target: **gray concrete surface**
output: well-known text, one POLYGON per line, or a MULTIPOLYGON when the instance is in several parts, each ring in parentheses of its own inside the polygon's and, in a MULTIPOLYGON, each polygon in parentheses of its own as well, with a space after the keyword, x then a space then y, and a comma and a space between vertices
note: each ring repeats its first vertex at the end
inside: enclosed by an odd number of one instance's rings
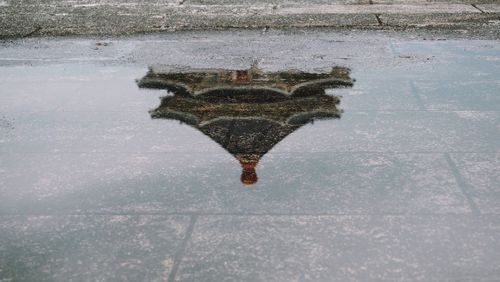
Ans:
POLYGON ((0 37, 22 37, 54 35, 115 35, 180 30, 241 28, 326 27, 342 29, 371 29, 400 30, 413 29, 440 30, 444 29, 475 34, 483 34, 497 38, 500 24, 499 2, 492 0, 476 0, 436 1, 414 0, 407 1, 389 0, 317 0, 313 1, 293 0, 258 1, 220 0, 145 0, 141 1, 123 0, 88 0, 84 1, 54 0, 31 1, 27 0, 1 0, 0 5, 0 37))
POLYGON ((500 188, 500 41, 465 39, 463 34, 366 31, 339 32, 323 29, 276 30, 272 29, 172 33, 126 37, 83 37, 31 38, 0 41, 0 281, 352 281, 496 281, 500 275, 500 188), (274 147, 257 166, 259 181, 251 187, 240 184, 240 163, 210 138, 188 125, 171 120, 152 120, 148 110, 157 107, 165 91, 139 89, 135 80, 145 76, 150 65, 171 65, 179 67, 245 69, 255 62, 267 72, 293 68, 315 73, 336 66, 349 67, 355 81, 352 88, 327 90, 329 95, 342 95, 340 106, 344 111, 340 119, 316 121, 297 130, 274 147))

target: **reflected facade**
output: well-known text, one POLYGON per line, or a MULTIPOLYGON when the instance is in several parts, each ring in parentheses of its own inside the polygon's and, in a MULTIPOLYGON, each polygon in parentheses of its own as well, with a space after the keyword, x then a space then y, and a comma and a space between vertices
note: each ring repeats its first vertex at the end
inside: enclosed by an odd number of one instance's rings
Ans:
POLYGON ((340 102, 340 97, 325 94, 326 89, 353 86, 353 81, 349 76, 349 68, 335 67, 328 72, 320 73, 311 73, 294 70, 275 72, 264 72, 255 66, 242 70, 174 68, 160 66, 151 67, 149 71, 138 83, 140 88, 164 89, 172 94, 162 98, 159 107, 150 111, 151 118, 178 120, 195 128, 216 142, 237 159, 242 167, 241 181, 248 186, 258 181, 256 167, 260 159, 278 143, 293 132, 305 125, 319 119, 333 119, 341 117, 342 111, 336 107, 340 102))

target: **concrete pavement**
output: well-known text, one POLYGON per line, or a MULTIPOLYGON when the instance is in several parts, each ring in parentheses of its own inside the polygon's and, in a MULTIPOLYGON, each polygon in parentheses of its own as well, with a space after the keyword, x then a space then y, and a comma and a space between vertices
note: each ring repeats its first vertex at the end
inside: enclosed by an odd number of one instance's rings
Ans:
POLYGON ((465 40, 452 36, 374 31, 338 32, 326 29, 268 30, 239 30, 198 32, 190 31, 127 37, 82 37, 30 38, 2 41, 0 47, 0 281, 393 281, 496 281, 500 275, 500 142, 500 45, 498 40, 465 40), (338 65, 351 69, 354 86, 328 90, 327 95, 339 95, 341 119, 318 120, 293 132, 262 157, 257 167, 258 183, 249 187, 240 183, 241 167, 237 160, 213 140, 188 124, 174 120, 152 119, 149 110, 157 108, 166 91, 139 89, 136 80, 145 76, 152 65, 200 68, 246 69, 254 63, 269 72, 295 68, 308 72, 321 72, 338 65))
MULTIPOLYGON (((0 0, 0 53, 0 281, 452 281, 496 281, 500 275, 500 142, 500 10, 498 1, 405 1, 391 0, 299 1, 159 0, 83 0, 0 0), (255 165, 259 180, 250 187, 240 183, 241 165, 225 148, 191 125, 172 119, 151 119, 151 110, 159 107, 164 90, 139 89, 136 80, 146 76, 148 69, 226 69, 238 73, 254 65, 269 73, 287 70, 321 73, 338 66, 351 69, 352 88, 332 88, 322 95, 336 95, 340 98, 341 119, 320 119, 296 129, 284 139, 271 140, 272 149, 255 165), (62 37, 45 37, 54 35, 86 35, 62 37)), ((246 128, 233 125, 226 136, 244 136, 246 128)))
POLYGON ((484 0, 425 1, 421 0, 400 1, 396 0, 353 0, 275 1, 181 0, 145 0, 141 1, 123 0, 87 0, 83 1, 55 0, 32 1, 28 0, 0 0, 0 36, 4 38, 52 35, 115 35, 179 30, 236 28, 325 27, 341 29, 375 29, 398 30, 414 29, 427 30, 451 30, 484 36, 497 38, 500 28, 500 5, 498 1, 484 0))

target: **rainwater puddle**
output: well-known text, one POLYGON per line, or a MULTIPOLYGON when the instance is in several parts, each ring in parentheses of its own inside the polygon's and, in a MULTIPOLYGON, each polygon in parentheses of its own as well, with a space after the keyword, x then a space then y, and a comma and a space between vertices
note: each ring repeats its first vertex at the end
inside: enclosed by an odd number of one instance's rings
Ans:
POLYGON ((500 44, 490 41, 400 39, 394 35, 321 31, 288 32, 232 31, 188 32, 101 41, 75 38, 31 39, 0 43, 0 281, 69 281, 74 279, 108 281, 234 281, 425 280, 494 280, 499 277, 500 149, 500 44))
POLYGON ((343 64, 325 64, 305 69, 281 66, 270 59, 241 68, 195 67, 184 65, 104 65, 99 63, 65 62, 32 66, 12 63, 1 68, 0 139, 0 191, 5 200, 0 209, 4 213, 143 213, 299 213, 303 214, 362 213, 464 212, 470 208, 458 186, 457 174, 464 160, 475 154, 483 154, 489 162, 500 149, 500 122, 499 67, 492 58, 499 54, 490 46, 484 51, 461 49, 461 43, 396 42, 387 48, 393 55, 373 61, 342 60, 343 64))

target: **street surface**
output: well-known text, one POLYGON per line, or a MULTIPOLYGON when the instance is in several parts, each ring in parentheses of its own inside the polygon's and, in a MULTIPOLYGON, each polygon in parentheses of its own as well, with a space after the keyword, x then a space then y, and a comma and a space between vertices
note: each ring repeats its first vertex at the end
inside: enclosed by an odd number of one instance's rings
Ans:
MULTIPOLYGON (((495 38, 476 40, 452 33, 429 34, 417 32, 354 31, 319 29, 269 30, 190 31, 124 37, 66 37, 13 39, 0 42, 0 281, 369 281, 494 281, 500 278, 500 44, 495 38), (310 104, 331 114, 291 129, 282 140, 271 140, 273 147, 254 166, 258 180, 245 173, 245 164, 234 149, 208 133, 188 115, 175 115, 168 109, 191 110, 174 103, 167 90, 140 88, 140 79, 172 68, 181 71, 202 69, 243 70, 256 66, 272 80, 279 71, 299 70, 308 76, 341 67, 343 80, 352 79, 352 86, 330 88, 319 94, 341 100, 339 105, 310 104)), ((229 130, 229 137, 240 138, 248 129, 236 126, 229 130)), ((274 119, 282 118, 277 112, 264 113, 274 119)), ((241 80, 245 80, 247 73, 233 71, 241 80)))

